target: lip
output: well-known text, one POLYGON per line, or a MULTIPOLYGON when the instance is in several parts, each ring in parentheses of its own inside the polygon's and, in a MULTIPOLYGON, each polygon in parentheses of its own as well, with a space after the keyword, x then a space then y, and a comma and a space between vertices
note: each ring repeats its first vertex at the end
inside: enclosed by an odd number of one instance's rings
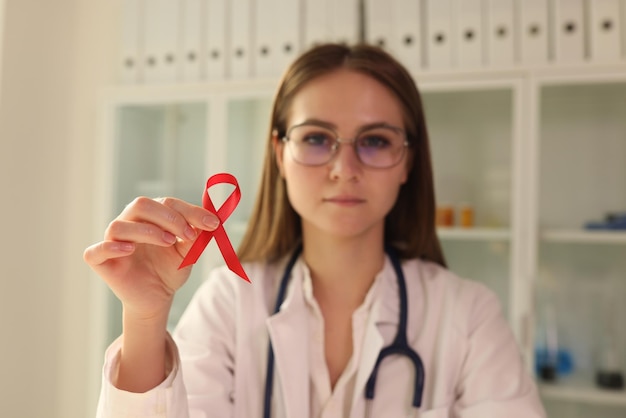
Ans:
POLYGON ((324 199, 325 202, 331 203, 343 206, 353 206, 361 204, 365 202, 365 199, 360 198, 355 196, 347 195, 337 195, 339 196, 334 196, 324 199))

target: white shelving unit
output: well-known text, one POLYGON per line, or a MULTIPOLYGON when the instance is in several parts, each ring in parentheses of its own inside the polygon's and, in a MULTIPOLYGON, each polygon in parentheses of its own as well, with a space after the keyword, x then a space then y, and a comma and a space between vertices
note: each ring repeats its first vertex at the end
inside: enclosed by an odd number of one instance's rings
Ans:
MULTIPOLYGON (((587 231, 582 228, 584 222, 601 217, 605 211, 626 210, 626 62, 622 64, 551 65, 493 70, 425 72, 413 74, 422 92, 431 140, 438 200, 456 204, 468 201, 475 210, 476 225, 471 228, 439 228, 438 232, 451 268, 460 274, 484 282, 498 294, 531 371, 537 328, 536 286, 556 289, 567 304, 560 306, 562 342, 569 344, 581 374, 558 379, 557 384, 540 383, 540 390, 551 416, 582 417, 583 412, 591 416, 616 417, 626 415, 626 392, 601 390, 593 384, 593 361, 594 321, 602 322, 594 311, 601 300, 605 283, 615 283, 619 301, 626 301, 626 231, 587 231)), ((239 178, 243 201, 225 226, 235 246, 243 233, 259 179, 260 165, 269 128, 269 108, 278 80, 269 79, 179 85, 114 87, 103 94, 100 182, 102 197, 98 219, 103 228, 128 200, 136 194, 158 195, 171 192, 198 202, 207 176, 226 170, 239 178), (134 155, 123 169, 121 157, 134 155)), ((177 301, 172 324, 209 269, 222 262, 212 243, 193 277, 177 301)), ((119 310, 111 303, 112 297, 104 291, 99 297, 109 299, 107 311, 101 313, 99 328, 108 330, 101 343, 109 342, 119 331, 119 310)), ((626 368, 626 336, 621 335, 619 354, 626 368)))

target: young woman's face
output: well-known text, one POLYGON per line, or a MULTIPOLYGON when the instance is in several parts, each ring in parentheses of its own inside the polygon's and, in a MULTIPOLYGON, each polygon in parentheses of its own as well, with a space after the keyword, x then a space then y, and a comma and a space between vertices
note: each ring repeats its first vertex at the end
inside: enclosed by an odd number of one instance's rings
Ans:
MULTIPOLYGON (((302 219, 303 232, 308 235, 319 233, 346 238, 364 238, 371 234, 382 237, 384 230, 384 219, 395 203, 400 187, 407 179, 407 166, 408 150, 404 148, 396 156, 397 164, 386 168, 372 168, 364 164, 360 159, 374 163, 391 161, 373 157, 369 151, 379 147, 386 147, 386 138, 398 139, 398 130, 404 128, 402 108, 398 99, 386 87, 367 75, 346 69, 341 69, 315 79, 304 85, 293 99, 287 122, 289 142, 293 142, 297 137, 319 153, 308 151, 306 155, 315 166, 302 164, 304 154, 296 155, 293 143, 282 143, 276 140, 277 161, 281 174, 285 179, 290 202, 302 219), (361 150, 358 156, 352 143, 341 143, 330 160, 324 164, 324 149, 322 145, 333 130, 342 141, 360 138, 361 150), (304 124, 305 128, 292 128, 304 124)), ((399 138, 405 139, 401 132, 399 138)))

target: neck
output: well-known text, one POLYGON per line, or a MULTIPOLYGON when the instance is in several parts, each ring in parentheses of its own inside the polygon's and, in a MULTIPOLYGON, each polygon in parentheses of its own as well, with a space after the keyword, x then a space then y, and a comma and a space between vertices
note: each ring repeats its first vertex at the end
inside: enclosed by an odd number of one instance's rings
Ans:
POLYGON ((313 283, 314 294, 318 300, 323 299, 327 301, 336 300, 341 303, 356 309, 363 301, 377 274, 382 269, 385 257, 382 239, 339 239, 305 240, 303 256, 311 272, 313 283))

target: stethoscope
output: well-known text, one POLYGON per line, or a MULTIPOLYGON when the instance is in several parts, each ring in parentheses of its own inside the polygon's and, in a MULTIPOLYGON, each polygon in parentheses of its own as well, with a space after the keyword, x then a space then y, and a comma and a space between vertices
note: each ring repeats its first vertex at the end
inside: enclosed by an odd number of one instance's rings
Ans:
MULTIPOLYGON (((394 250, 387 245, 386 250, 396 274, 400 303, 399 322, 396 335, 392 343, 380 351, 378 358, 366 384, 365 393, 365 398, 370 401, 374 398, 377 375, 380 364, 387 357, 393 355, 406 356, 413 364, 415 371, 412 406, 418 409, 421 405, 424 383, 424 367, 419 354, 408 345, 406 333, 407 323, 407 298, 406 283, 399 259, 394 250)), ((264 400, 264 418, 270 418, 271 402, 273 386, 274 366, 274 353, 270 340, 269 345, 264 400)), ((302 251, 301 244, 292 255, 285 268, 278 292, 275 306, 274 314, 278 313, 285 297, 292 270, 302 251)))

